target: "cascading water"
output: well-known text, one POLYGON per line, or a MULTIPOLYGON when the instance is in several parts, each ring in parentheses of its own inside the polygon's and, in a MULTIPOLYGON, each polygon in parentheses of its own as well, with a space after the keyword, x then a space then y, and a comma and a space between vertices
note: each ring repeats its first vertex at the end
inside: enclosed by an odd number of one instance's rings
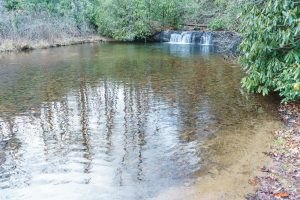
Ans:
POLYGON ((204 32, 201 37, 200 45, 211 45, 211 34, 206 32, 204 32))
POLYGON ((208 54, 213 51, 212 38, 212 34, 209 32, 196 31, 192 31, 176 32, 175 31, 168 36, 169 43, 173 44, 169 46, 171 54, 179 54, 180 56, 185 55, 191 54, 191 52, 198 51, 200 51, 202 55, 204 55, 208 54), (181 45, 183 44, 190 44, 188 45, 181 45))
POLYGON ((193 43, 195 41, 195 37, 193 33, 191 32, 182 32, 181 34, 177 33, 175 33, 171 34, 170 41, 170 43, 187 44, 193 43))
POLYGON ((211 45, 211 39, 212 41, 211 33, 203 32, 199 32, 185 31, 180 33, 176 32, 177 33, 172 33, 170 37, 169 43, 180 44, 198 44, 206 46, 211 45))

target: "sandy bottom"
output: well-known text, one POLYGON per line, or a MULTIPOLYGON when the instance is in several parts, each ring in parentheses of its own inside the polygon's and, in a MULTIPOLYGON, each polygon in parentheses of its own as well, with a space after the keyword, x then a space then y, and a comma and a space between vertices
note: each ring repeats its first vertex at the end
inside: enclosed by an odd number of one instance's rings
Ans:
POLYGON ((249 185, 249 180, 260 174, 260 168, 265 165, 270 164, 271 160, 262 153, 269 150, 272 143, 274 130, 281 127, 281 123, 272 121, 274 122, 262 122, 263 125, 254 127, 251 131, 244 127, 232 131, 230 135, 227 131, 219 133, 217 137, 208 141, 208 148, 214 149, 213 156, 213 160, 216 164, 203 171, 195 183, 190 185, 171 188, 155 197, 154 200, 213 200, 233 200, 244 199, 247 194, 255 191, 256 187, 250 184, 249 185), (240 132, 244 132, 249 130, 249 134, 236 135, 240 132))

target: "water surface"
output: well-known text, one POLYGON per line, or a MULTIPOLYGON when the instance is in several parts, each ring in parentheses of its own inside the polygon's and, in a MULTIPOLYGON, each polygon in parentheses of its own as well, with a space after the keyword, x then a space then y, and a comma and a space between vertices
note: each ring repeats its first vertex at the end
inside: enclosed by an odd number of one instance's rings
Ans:
POLYGON ((2 55, 0 64, 0 199, 146 199, 155 197, 168 188, 188 183, 200 176, 213 166, 224 169, 232 164, 229 160, 232 152, 239 153, 245 150, 242 138, 252 138, 255 134, 255 128, 265 122, 277 123, 276 108, 277 101, 271 98, 245 95, 240 88, 241 71, 239 66, 226 63, 222 56, 210 53, 210 46, 163 44, 137 45, 113 44, 91 44, 44 50, 38 50, 28 53, 2 55))

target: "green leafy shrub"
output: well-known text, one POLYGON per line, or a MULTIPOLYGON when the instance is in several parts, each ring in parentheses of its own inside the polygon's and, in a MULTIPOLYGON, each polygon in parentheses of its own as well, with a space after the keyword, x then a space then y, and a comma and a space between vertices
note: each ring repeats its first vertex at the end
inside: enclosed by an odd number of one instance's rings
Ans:
POLYGON ((241 50, 243 54, 241 58, 241 62, 246 73, 246 77, 242 81, 242 85, 247 91, 259 93, 266 95, 276 90, 283 98, 283 102, 293 101, 299 99, 300 95, 300 13, 299 2, 287 0, 269 0, 264 3, 260 3, 246 9, 244 15, 242 22, 243 26, 243 32, 244 40, 241 45, 241 50))
POLYGON ((21 3, 20 0, 6 0, 6 7, 9 11, 16 10, 19 8, 21 3))
POLYGON ((117 0, 115 1, 105 1, 100 4, 96 12, 95 23, 98 27, 99 31, 102 35, 111 36, 116 39, 130 41, 137 39, 142 39, 149 35, 150 31, 149 22, 147 16, 146 9, 145 5, 143 1, 135 0, 117 0))
POLYGON ((226 21, 221 18, 217 18, 215 19, 210 22, 209 21, 208 28, 211 30, 224 30, 227 26, 226 21))
POLYGON ((144 39, 153 34, 153 22, 158 22, 161 28, 165 26, 178 27, 182 22, 183 16, 185 12, 185 0, 147 0, 143 1, 137 0, 117 0, 113 1, 109 0, 103 0, 96 6, 94 18, 95 21, 93 23, 97 26, 101 35, 110 36, 116 39, 127 41, 137 40, 136 39, 140 40, 144 39))

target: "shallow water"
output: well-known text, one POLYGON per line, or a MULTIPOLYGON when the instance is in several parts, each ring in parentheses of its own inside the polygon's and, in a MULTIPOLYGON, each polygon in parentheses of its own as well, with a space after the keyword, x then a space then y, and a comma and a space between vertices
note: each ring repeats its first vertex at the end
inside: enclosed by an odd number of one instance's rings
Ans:
MULTIPOLYGON (((225 169, 240 157, 244 156, 246 148, 245 139, 250 140, 256 135, 255 128, 266 122, 273 124, 278 124, 276 113, 277 99, 245 95, 240 88, 241 71, 239 66, 226 63, 222 57, 211 53, 209 46, 165 44, 136 45, 126 44, 91 44, 44 50, 38 50, 28 53, 2 55, 0 64, 0 199, 145 199, 154 197, 171 187, 184 185, 209 172, 211 168, 225 169)), ((270 130, 276 126, 270 125, 270 130)))

